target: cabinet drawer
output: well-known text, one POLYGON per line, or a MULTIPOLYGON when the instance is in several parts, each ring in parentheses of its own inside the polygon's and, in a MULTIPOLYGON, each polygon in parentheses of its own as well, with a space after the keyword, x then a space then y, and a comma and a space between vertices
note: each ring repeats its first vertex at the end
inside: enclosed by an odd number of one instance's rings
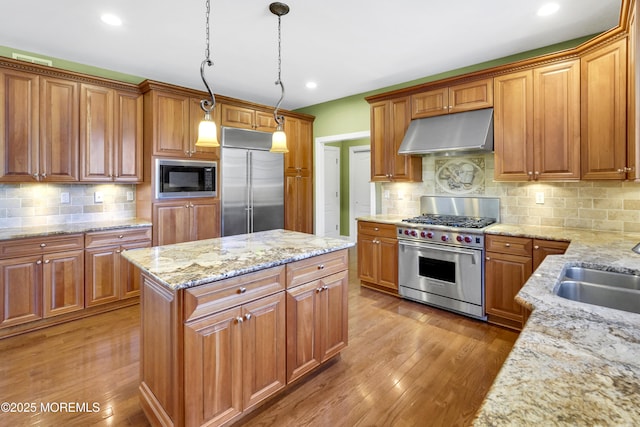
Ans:
POLYGON ((378 237, 383 237, 396 238, 397 228, 395 225, 391 224, 372 222, 368 222, 358 221, 358 234, 366 234, 378 237))
POLYGON ((85 234, 85 247, 90 248, 120 244, 121 243, 144 240, 151 240, 151 227, 141 227, 139 228, 131 228, 119 229, 95 232, 90 232, 85 234))
POLYGON ((345 249, 339 251, 317 256, 288 264, 286 266, 287 288, 290 288, 348 269, 348 251, 345 249))
POLYGON ((285 266, 279 266, 268 269, 242 275, 186 290, 184 296, 184 320, 189 321, 223 310, 269 295, 285 290, 285 266))
POLYGON ((65 235, 40 237, 24 238, 7 241, 0 243, 0 258, 10 258, 15 256, 41 254, 54 252, 58 252, 82 249, 84 248, 84 238, 83 234, 74 234, 70 235, 66 234, 65 235))
POLYGON ((527 238, 492 235, 486 235, 485 240, 486 252, 495 252, 514 255, 518 255, 532 257, 532 239, 527 238))

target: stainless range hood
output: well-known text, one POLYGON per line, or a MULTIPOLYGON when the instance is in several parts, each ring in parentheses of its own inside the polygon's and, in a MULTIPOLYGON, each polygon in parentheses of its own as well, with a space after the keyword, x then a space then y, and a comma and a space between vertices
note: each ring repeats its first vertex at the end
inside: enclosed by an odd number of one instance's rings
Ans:
POLYGON ((479 151, 488 152, 493 151, 493 108, 484 109, 444 115, 412 120, 398 151, 399 154, 418 154, 479 151))

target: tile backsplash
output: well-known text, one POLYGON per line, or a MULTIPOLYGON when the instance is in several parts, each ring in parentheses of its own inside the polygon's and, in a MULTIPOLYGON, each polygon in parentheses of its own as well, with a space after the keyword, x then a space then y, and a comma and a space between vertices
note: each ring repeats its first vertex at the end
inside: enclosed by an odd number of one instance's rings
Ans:
POLYGON ((24 184, 0 184, 0 227, 5 228, 85 222, 135 218, 136 213, 135 198, 136 185, 122 184, 96 184, 26 183, 24 184), (101 193, 103 202, 95 202, 95 192, 101 193), (68 195, 68 203, 65 196, 68 195))
MULTIPOLYGON (((494 166, 492 154, 479 155, 455 157, 478 164, 478 157, 484 157, 484 170, 479 173, 484 179, 483 185, 475 185, 473 194, 451 194, 453 195, 488 196, 499 197, 501 201, 501 223, 556 226, 600 230, 640 233, 640 183, 615 181, 541 182, 531 182, 515 183, 493 181, 494 166), (536 196, 540 197, 541 193, 544 203, 536 203, 536 196)), ((416 215, 420 213, 420 195, 445 195, 439 183, 441 176, 435 166, 442 163, 442 157, 432 156, 423 156, 423 182, 410 184, 400 183, 383 183, 381 205, 383 214, 416 215)))

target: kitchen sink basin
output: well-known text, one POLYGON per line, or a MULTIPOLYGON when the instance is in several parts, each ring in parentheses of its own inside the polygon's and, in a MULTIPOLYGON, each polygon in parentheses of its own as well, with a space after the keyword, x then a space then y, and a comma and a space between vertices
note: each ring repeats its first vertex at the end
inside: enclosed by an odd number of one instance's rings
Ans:
POLYGON ((556 293, 561 297, 576 301, 640 314, 640 276, 633 274, 607 271, 582 267, 571 267, 566 270, 565 275, 561 281, 556 293))

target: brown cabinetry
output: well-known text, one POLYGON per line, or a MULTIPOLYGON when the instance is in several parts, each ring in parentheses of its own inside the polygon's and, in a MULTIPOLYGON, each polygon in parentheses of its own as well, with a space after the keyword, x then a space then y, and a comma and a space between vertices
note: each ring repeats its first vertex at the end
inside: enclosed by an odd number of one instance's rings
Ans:
POLYGON ((273 114, 248 107, 242 107, 233 105, 223 104, 220 106, 221 112, 221 125, 224 126, 262 131, 267 132, 275 132, 276 124, 273 114))
POLYGON ((132 265, 121 258, 121 254, 124 250, 151 246, 151 227, 140 227, 142 228, 122 229, 85 233, 85 303, 86 307, 109 303, 122 299, 138 296, 140 291, 140 278, 132 265))
POLYGON ((492 107, 493 105, 493 82, 491 78, 432 90, 416 94, 411 96, 411 119, 423 118, 438 115, 447 114, 492 107))
POLYGON ((83 279, 83 247, 82 234, 65 236, 17 239, 0 244, 0 317, 0 327, 7 327, 84 309, 83 279))
POLYGON ((142 182, 143 117, 143 109, 142 96, 137 93, 130 93, 95 85, 82 84, 80 90, 80 180, 95 182, 142 182))
POLYGON ((398 242, 396 236, 396 229, 395 225, 374 222, 358 221, 358 240, 357 244, 358 256, 358 274, 362 285, 393 294, 398 296, 398 242))
POLYGON ((555 180, 578 180, 580 176, 580 65, 578 60, 574 60, 509 74, 495 78, 494 140, 495 156, 495 179, 504 181, 555 180))
POLYGON ((185 297, 184 352, 185 376, 185 426, 197 426, 205 424, 218 425, 230 421, 259 403, 285 386, 286 346, 285 322, 284 267, 277 267, 187 290, 185 297))
POLYGON ((401 98, 376 102, 370 104, 371 112, 371 181, 421 182, 422 178, 422 157, 397 154, 411 119, 410 107, 410 97, 406 96, 401 98))
POLYGON ((627 73, 628 78, 627 93, 627 165, 630 170, 626 176, 630 179, 640 179, 640 165, 636 163, 636 154, 640 148, 640 70, 637 65, 638 55, 638 34, 639 30, 636 21, 636 12, 640 4, 633 0, 630 4, 629 26, 628 29, 627 64, 628 68, 627 73))
POLYGON ((79 100, 77 83, 59 78, 40 76, 26 72, 0 68, 0 182, 31 182, 35 181, 58 182, 78 181, 78 146, 79 100))
POLYGON ((287 290, 286 294, 287 320, 287 383, 291 383, 317 367, 340 352, 348 344, 348 266, 347 251, 343 250, 287 265, 287 290))
POLYGON ((626 179, 627 175, 631 171, 627 157, 627 64, 626 39, 621 39, 615 42, 596 49, 581 57, 581 139, 582 179, 626 179))
POLYGON ((155 246, 212 238, 220 236, 220 208, 218 199, 210 198, 195 198, 191 199, 182 199, 164 202, 153 203, 153 242, 155 246))
POLYGON ((515 297, 532 273, 542 262, 547 255, 556 254, 563 254, 568 246, 568 242, 495 235, 487 235, 485 242, 486 253, 485 272, 486 313, 489 322, 516 329, 521 329, 528 316, 527 310, 515 301, 515 297))
POLYGON ((285 229, 313 234, 313 162, 312 139, 312 122, 287 116, 284 123, 289 152, 284 155, 285 195, 285 229))

